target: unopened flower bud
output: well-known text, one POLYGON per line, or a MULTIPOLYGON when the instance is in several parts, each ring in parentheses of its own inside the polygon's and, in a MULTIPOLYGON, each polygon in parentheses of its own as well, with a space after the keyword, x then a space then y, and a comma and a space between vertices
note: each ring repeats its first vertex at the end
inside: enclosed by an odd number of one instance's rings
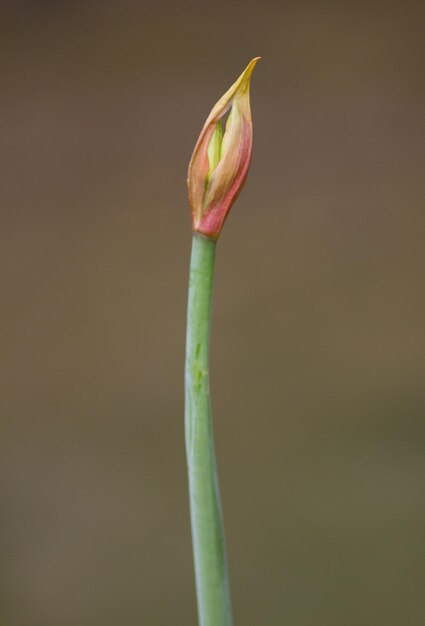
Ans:
POLYGON ((252 146, 252 125, 249 94, 251 74, 260 56, 252 60, 238 79, 215 105, 205 123, 196 145, 189 165, 188 176, 188 192, 192 215, 193 230, 198 232, 214 240, 218 238, 225 220, 231 207, 242 187, 246 178, 251 158, 252 146), (222 118, 229 113, 223 133, 222 118))

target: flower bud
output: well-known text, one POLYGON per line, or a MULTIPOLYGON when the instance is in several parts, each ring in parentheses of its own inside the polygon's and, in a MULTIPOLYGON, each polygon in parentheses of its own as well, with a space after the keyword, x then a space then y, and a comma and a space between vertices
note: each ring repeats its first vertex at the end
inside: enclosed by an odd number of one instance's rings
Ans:
POLYGON ((205 123, 194 150, 188 169, 188 192, 192 215, 193 230, 202 234, 213 240, 217 239, 232 205, 240 191, 246 178, 251 158, 252 144, 252 125, 249 94, 251 74, 260 56, 252 60, 238 79, 215 105, 205 123), (229 112, 224 131, 222 125, 222 119, 229 112))

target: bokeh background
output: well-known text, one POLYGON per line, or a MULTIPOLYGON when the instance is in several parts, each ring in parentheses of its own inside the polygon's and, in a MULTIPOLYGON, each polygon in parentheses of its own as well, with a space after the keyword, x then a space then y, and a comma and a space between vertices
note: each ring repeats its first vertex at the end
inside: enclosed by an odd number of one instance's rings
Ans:
POLYGON ((264 56, 253 77, 254 154, 249 180, 228 220, 219 245, 214 309, 212 379, 217 447, 237 626, 418 626, 425 623, 425 359, 424 4, 420 2, 250 1, 32 1, 2 2, 0 28, 1 222, 0 243, 2 287, 0 495, 1 553, 0 626, 187 626, 196 623, 183 436, 183 370, 186 294, 191 235, 185 184, 187 162, 208 111, 254 55, 264 56))

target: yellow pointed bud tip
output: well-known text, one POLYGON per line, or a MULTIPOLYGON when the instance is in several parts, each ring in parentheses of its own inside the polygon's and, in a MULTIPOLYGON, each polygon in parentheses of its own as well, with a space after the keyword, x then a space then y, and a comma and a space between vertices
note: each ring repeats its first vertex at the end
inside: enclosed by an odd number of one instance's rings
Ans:
POLYGON ((244 71, 241 75, 239 80, 241 81, 239 90, 242 91, 249 89, 251 76, 254 69, 258 61, 261 60, 261 57, 254 57, 247 66, 244 71))
POLYGON ((188 178, 188 192, 192 215, 193 230, 213 239, 217 239, 231 207, 242 187, 246 177, 250 163, 252 147, 252 126, 249 97, 249 91, 251 75, 260 57, 254 57, 236 81, 214 106, 204 125, 189 163, 188 178), (224 133, 221 132, 221 119, 229 112, 233 122, 227 122, 224 133))

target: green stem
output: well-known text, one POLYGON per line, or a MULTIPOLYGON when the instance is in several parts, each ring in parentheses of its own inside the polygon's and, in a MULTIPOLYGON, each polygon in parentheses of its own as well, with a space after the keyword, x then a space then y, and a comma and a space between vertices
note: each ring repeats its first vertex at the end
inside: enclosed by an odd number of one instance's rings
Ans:
POLYGON ((190 269, 187 332, 185 382, 185 425, 191 519, 199 622, 199 626, 232 626, 230 595, 223 527, 214 448, 209 385, 209 346, 213 279, 216 242, 194 233, 190 269))

